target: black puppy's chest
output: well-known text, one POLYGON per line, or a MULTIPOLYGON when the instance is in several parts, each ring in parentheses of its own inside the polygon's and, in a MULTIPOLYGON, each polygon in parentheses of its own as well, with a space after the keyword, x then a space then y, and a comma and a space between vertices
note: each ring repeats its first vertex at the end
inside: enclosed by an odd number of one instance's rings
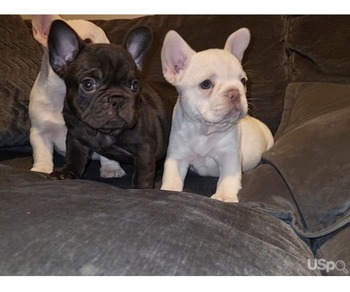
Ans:
MULTIPOLYGON (((95 147, 96 147, 95 153, 96 152, 108 158, 115 159, 119 161, 120 162, 132 162, 134 155, 134 154, 130 152, 127 148, 130 148, 121 141, 118 136, 113 136, 97 132, 97 134, 94 142, 96 143, 95 147)), ((92 142, 87 142, 90 143, 92 142)))
POLYGON ((122 162, 132 162, 133 155, 130 151, 126 150, 127 146, 127 141, 119 138, 121 137, 102 133, 96 130, 92 129, 86 125, 78 119, 71 113, 65 112, 65 117, 68 129, 69 134, 73 139, 77 139, 81 144, 89 148, 91 152, 95 152, 100 154, 108 158, 114 159, 118 159, 122 162))

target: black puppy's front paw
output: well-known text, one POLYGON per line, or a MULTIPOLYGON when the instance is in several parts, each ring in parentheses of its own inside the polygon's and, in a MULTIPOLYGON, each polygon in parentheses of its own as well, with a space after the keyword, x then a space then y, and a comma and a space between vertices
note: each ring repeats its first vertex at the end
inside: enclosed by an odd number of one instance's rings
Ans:
POLYGON ((76 179, 77 177, 73 172, 68 170, 62 169, 60 170, 56 170, 49 174, 48 178, 52 180, 61 180, 72 179, 76 179))

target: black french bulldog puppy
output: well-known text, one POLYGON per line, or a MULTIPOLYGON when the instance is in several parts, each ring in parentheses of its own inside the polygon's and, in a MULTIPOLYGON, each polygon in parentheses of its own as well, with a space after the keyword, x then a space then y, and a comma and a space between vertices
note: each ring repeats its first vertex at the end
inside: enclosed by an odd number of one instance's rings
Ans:
POLYGON ((65 179, 80 178, 84 172, 89 158, 94 151, 105 157, 119 162, 132 161, 136 164, 132 188, 153 188, 157 161, 164 159, 166 153, 171 125, 172 112, 175 101, 169 98, 163 97, 149 85, 141 80, 140 70, 146 52, 150 45, 152 38, 152 33, 148 27, 139 27, 129 33, 123 46, 111 44, 93 44, 85 42, 63 21, 57 20, 52 24, 48 39, 50 63, 55 73, 64 79, 67 90, 63 112, 63 116, 68 130, 66 140, 66 156, 63 168, 50 173, 50 179, 65 179))

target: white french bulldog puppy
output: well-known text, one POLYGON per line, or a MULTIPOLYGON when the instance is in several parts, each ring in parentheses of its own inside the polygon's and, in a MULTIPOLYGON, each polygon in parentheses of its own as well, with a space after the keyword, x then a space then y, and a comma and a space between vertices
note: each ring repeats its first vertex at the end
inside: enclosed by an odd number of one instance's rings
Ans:
MULTIPOLYGON (((29 111, 29 116, 31 121, 30 140, 33 150, 33 158, 34 162, 31 170, 50 174, 53 170, 53 155, 54 149, 63 156, 66 150, 66 139, 67 129, 62 115, 62 111, 66 92, 66 87, 63 80, 53 71, 49 63, 48 44, 48 36, 52 22, 57 19, 66 21, 78 34, 82 39, 88 42, 99 43, 110 43, 103 30, 91 22, 83 20, 66 20, 57 15, 33 15, 32 20, 33 36, 42 46, 44 51, 42 59, 40 71, 36 79, 30 94, 29 111)), ((101 164, 100 173, 101 177, 120 177, 126 174, 118 162, 97 155, 93 155, 95 159, 100 158, 101 164)))
POLYGON ((250 33, 248 29, 241 28, 229 36, 223 49, 210 49, 196 53, 175 31, 169 31, 165 38, 161 54, 163 73, 166 80, 177 88, 179 97, 173 113, 172 125, 161 189, 163 190, 182 191, 185 177, 189 168, 202 176, 219 176, 216 192, 212 198, 228 202, 238 202, 237 194, 241 188, 241 173, 257 166, 261 159, 262 153, 269 149, 274 143, 273 137, 267 126, 260 121, 247 115, 248 107, 246 96, 246 87, 247 77, 241 65, 244 52, 250 42, 250 33))

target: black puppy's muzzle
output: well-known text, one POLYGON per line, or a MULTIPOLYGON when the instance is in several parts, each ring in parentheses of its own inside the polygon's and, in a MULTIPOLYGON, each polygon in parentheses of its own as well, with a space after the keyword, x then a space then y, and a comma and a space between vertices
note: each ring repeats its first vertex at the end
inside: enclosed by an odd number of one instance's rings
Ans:
POLYGON ((112 95, 114 96, 109 96, 107 99, 108 101, 113 107, 118 108, 123 108, 123 107, 125 104, 125 99, 120 95, 112 95))

